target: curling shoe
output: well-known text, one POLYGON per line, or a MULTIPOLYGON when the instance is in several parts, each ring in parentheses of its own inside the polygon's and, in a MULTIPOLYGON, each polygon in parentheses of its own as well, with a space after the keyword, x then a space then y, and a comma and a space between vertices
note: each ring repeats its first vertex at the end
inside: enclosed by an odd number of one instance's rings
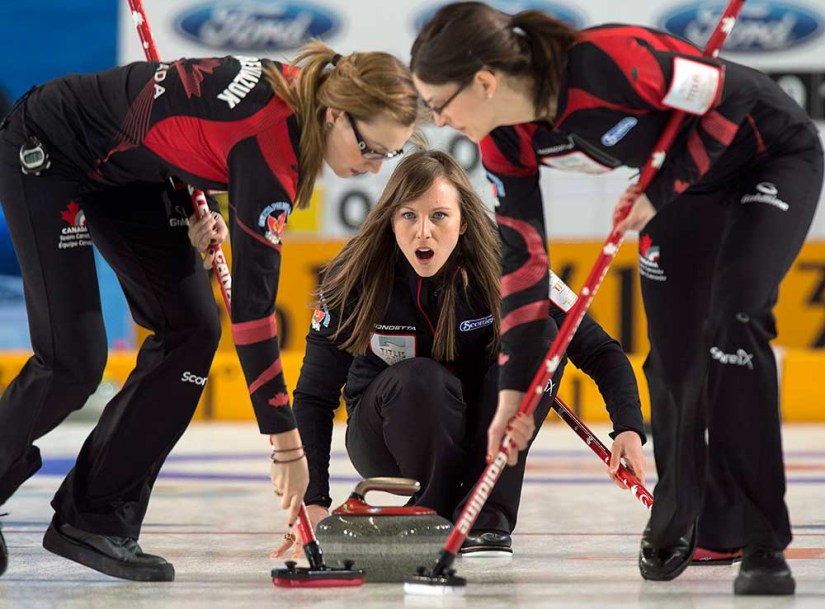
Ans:
POLYGON ((795 581, 782 551, 759 548, 759 549, 746 549, 741 564, 739 573, 734 582, 734 595, 793 595, 795 591, 795 581))
POLYGON ((658 581, 670 581, 680 575, 688 567, 697 544, 696 523, 694 522, 690 529, 672 545, 665 547, 657 547, 653 545, 650 523, 646 528, 643 534, 639 557, 639 567, 642 577, 647 580, 658 581))
POLYGON ((55 515, 45 534, 42 547, 53 553, 113 577, 136 581, 173 581, 175 577, 174 567, 162 557, 144 553, 135 539, 127 537, 106 536, 83 531, 63 522, 55 515))
POLYGON ((701 547, 697 547, 693 555, 691 562, 691 566, 727 566, 741 561, 743 556, 742 548, 723 549, 715 550, 701 547))
POLYGON ((476 530, 469 533, 461 547, 460 552, 460 556, 471 557, 485 558, 494 557, 509 557, 513 554, 511 537, 509 533, 497 530, 476 530))

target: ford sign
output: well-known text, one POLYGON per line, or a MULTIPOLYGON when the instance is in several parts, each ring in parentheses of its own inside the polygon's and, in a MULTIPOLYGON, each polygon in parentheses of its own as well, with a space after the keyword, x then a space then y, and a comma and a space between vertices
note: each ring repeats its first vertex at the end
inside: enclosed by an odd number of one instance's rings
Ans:
POLYGON ((183 35, 203 45, 221 50, 243 52, 269 52, 296 49, 313 37, 327 37, 337 32, 340 26, 339 19, 328 10, 305 2, 292 2, 277 0, 258 0, 247 2, 218 0, 189 7, 175 18, 176 29, 183 35))
MULTIPOLYGON (((746 3, 724 48, 725 52, 738 52, 759 53, 785 50, 810 41, 822 35, 825 23, 823 13, 787 2, 758 1, 746 3)), ((699 2, 680 6, 664 14, 659 20, 659 26, 666 31, 686 38, 698 46, 704 47, 725 7, 724 3, 699 2)))
MULTIPOLYGON (((585 20, 583 16, 569 7, 551 2, 522 0, 493 0, 486 2, 497 9, 509 14, 514 14, 522 11, 536 9, 549 14, 577 29, 584 27, 585 20)), ((423 27, 446 2, 426 8, 414 21, 416 31, 420 31, 423 27)))

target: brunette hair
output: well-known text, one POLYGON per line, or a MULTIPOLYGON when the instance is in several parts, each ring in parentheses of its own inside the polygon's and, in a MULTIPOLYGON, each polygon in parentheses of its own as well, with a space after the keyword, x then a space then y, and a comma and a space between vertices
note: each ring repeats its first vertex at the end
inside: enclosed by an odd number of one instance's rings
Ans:
POLYGON ((282 71, 271 65, 264 70, 276 94, 290 106, 297 116, 301 131, 299 145, 299 174, 296 197, 296 207, 303 208, 308 207, 316 179, 322 166, 326 137, 324 126, 324 115, 327 108, 340 110, 361 121, 368 122, 378 115, 383 113, 404 126, 414 125, 418 118, 418 96, 407 67, 394 56, 381 52, 358 52, 343 56, 315 39, 304 46, 287 69, 282 71))
POLYGON ((389 306, 397 259, 401 256, 392 227, 393 217, 400 206, 423 195, 439 177, 445 179, 458 191, 461 221, 466 227, 451 257, 435 277, 440 312, 434 338, 433 355, 438 361, 447 362, 455 360, 458 354, 456 331, 458 325, 456 307, 459 289, 466 293, 472 284, 474 293, 479 294, 493 315, 493 339, 489 347, 492 353, 498 352, 500 316, 500 244, 497 229, 483 202, 474 190, 464 170, 451 156, 442 151, 422 150, 409 155, 396 167, 375 207, 368 215, 357 234, 327 266, 320 287, 320 296, 330 313, 341 317, 337 332, 350 334, 340 347, 355 355, 365 353, 376 324, 380 323, 389 306))
POLYGON ((481 2, 459 2, 442 6, 425 25, 414 42, 411 53, 411 71, 424 82, 437 85, 449 82, 468 83, 478 71, 485 68, 501 72, 514 77, 528 78, 532 84, 532 101, 538 116, 552 116, 555 112, 555 105, 567 60, 567 52, 575 41, 576 31, 565 23, 539 10, 528 10, 510 15, 481 2))

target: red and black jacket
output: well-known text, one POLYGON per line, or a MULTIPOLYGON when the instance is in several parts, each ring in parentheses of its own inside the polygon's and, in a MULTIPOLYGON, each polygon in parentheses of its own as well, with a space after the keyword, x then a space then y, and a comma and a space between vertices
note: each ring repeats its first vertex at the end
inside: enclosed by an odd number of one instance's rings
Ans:
POLYGON ((233 285, 232 316, 233 334, 261 433, 279 433, 296 427, 282 373, 274 314, 279 278, 282 233, 294 200, 297 185, 299 127, 294 113, 273 91, 262 69, 267 65, 283 71, 283 65, 251 57, 183 59, 171 63, 139 62, 95 74, 71 75, 44 84, 33 92, 26 103, 26 125, 45 142, 54 163, 49 174, 60 174, 78 183, 81 191, 94 191, 137 182, 162 182, 174 177, 203 190, 229 190, 233 285))
POLYGON ((638 26, 606 25, 581 31, 569 53, 554 122, 537 122, 497 128, 480 143, 483 164, 496 190, 499 203, 496 212, 504 245, 503 288, 502 387, 523 390, 527 387, 544 352, 545 338, 552 333, 540 304, 546 296, 547 252, 539 169, 545 166, 597 176, 621 166, 642 168, 674 107, 690 112, 662 167, 645 192, 658 210, 691 187, 710 188, 791 145, 795 132, 811 124, 805 112, 764 74, 733 62, 702 57, 700 49, 680 38, 638 26))

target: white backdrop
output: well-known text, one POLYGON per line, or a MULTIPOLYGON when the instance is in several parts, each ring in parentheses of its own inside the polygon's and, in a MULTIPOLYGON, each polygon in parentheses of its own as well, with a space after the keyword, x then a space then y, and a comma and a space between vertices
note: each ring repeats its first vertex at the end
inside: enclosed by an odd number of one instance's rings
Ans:
MULTIPOLYGON (((302 43, 315 35, 343 54, 357 49, 390 51, 406 61, 418 27, 443 1, 387 0, 313 0, 306 2, 279 0, 144 0, 144 5, 162 58, 172 58, 236 54, 265 56, 277 59, 289 58, 302 43)), ((782 85, 818 119, 825 115, 825 0, 749 0, 726 47, 725 57, 776 74, 782 85)), ((716 1, 572 0, 561 2, 497 0, 490 3, 510 13, 529 8, 542 8, 579 27, 609 22, 628 22, 663 28, 703 44, 725 3, 716 1)), ((602 239, 609 230, 610 209, 634 172, 620 170, 600 178, 543 170, 542 186, 545 196, 548 231, 551 237, 569 239, 602 239)), ((328 236, 348 235, 360 222, 393 168, 389 162, 379 175, 344 180, 324 177, 321 233, 328 236)), ((431 145, 453 151, 471 173, 477 188, 490 200, 490 189, 479 166, 476 147, 452 130, 430 128, 426 129, 431 145)), ((121 64, 144 58, 125 0, 121 1, 119 55, 121 64)), ((821 199, 811 236, 825 240, 825 205, 821 199)))

